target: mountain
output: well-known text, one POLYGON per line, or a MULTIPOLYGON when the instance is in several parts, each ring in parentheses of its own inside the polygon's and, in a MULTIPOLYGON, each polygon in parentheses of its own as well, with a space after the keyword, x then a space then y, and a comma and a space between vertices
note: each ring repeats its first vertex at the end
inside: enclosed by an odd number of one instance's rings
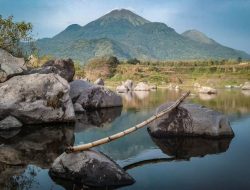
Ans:
POLYGON ((74 59, 79 60, 83 63, 95 56, 113 55, 121 59, 126 59, 135 58, 143 60, 159 60, 202 59, 223 59, 232 58, 236 59, 240 57, 244 59, 250 59, 250 55, 242 51, 235 50, 224 46, 207 37, 206 35, 196 30, 191 30, 187 31, 182 34, 179 34, 172 28, 163 23, 155 22, 151 22, 143 18, 128 10, 123 9, 119 10, 115 10, 84 26, 81 26, 77 24, 70 25, 63 31, 52 38, 41 39, 36 42, 41 54, 49 54, 58 57, 70 57, 74 59))
POLYGON ((197 30, 193 29, 194 30, 188 30, 181 34, 181 35, 190 39, 201 43, 210 44, 219 44, 212 39, 208 37, 203 33, 197 30))

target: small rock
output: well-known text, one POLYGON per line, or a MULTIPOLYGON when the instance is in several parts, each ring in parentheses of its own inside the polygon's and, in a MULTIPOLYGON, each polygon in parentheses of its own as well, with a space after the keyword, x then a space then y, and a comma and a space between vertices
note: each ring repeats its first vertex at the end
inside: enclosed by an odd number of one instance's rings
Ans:
POLYGON ((9 116, 4 119, 0 121, 0 130, 8 130, 17 129, 22 127, 22 123, 16 119, 16 118, 12 116, 9 116))
POLYGON ((118 86, 117 85, 116 91, 119 93, 124 93, 128 92, 128 88, 126 86, 122 85, 118 86))
POLYGON ((193 86, 195 87, 193 88, 200 88, 202 86, 200 84, 196 82, 196 84, 195 82, 193 86))
POLYGON ((139 82, 134 89, 134 91, 150 91, 150 89, 151 89, 149 85, 143 82, 139 82))
POLYGON ((240 88, 243 90, 250 90, 250 82, 245 82, 243 86, 240 88))
POLYGON ((102 78, 98 78, 94 83, 94 84, 104 86, 104 82, 102 78))
POLYGON ((216 94, 217 92, 217 90, 213 88, 205 86, 201 86, 203 87, 200 87, 198 91, 199 93, 210 94, 216 94))
POLYGON ((135 182, 133 178, 128 174, 118 165, 113 161, 105 155, 95 151, 90 150, 82 152, 74 153, 70 153, 68 154, 64 153, 57 158, 52 165, 49 172, 50 175, 55 178, 59 178, 72 181, 86 185, 92 187, 117 187, 121 186, 130 185, 135 182))

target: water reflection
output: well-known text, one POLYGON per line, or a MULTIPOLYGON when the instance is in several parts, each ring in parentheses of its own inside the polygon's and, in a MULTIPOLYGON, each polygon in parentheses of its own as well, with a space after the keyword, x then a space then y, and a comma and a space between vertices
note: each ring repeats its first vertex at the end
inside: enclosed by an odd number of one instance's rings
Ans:
POLYGON ((220 153, 225 152, 228 150, 232 138, 212 139, 207 138, 191 137, 170 137, 172 138, 160 139, 152 138, 155 143, 162 151, 164 153, 168 155, 177 159, 188 159, 192 157, 202 157, 209 154, 216 154, 220 153))
POLYGON ((79 132, 88 128, 97 127, 102 127, 109 123, 110 123, 115 120, 115 118, 119 117, 121 115, 122 107, 116 107, 112 108, 109 108, 96 110, 87 112, 79 113, 76 115, 75 132, 79 132))
POLYGON ((34 170, 37 168, 31 167, 32 168, 26 167, 31 164, 39 167, 44 169, 48 169, 54 160, 56 158, 62 153, 66 146, 73 145, 74 141, 74 134, 73 127, 58 127, 52 126, 36 129, 32 129, 30 128, 22 130, 20 133, 10 139, 0 138, 0 189, 5 188, 9 186, 19 186, 31 183, 28 181, 32 179, 32 174, 29 178, 25 173, 29 172, 29 170, 34 170))

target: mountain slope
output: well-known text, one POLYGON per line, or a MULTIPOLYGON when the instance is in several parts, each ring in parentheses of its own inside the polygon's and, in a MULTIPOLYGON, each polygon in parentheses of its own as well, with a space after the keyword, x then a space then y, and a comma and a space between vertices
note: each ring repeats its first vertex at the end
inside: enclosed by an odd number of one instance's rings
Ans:
POLYGON ((66 29, 52 38, 48 39, 49 38, 38 40, 37 43, 41 54, 51 54, 60 57, 70 57, 85 62, 94 56, 114 55, 121 59, 135 58, 146 60, 162 60, 193 59, 224 58, 236 58, 241 57, 244 59, 250 58, 250 55, 221 45, 200 32, 195 30, 192 30, 185 32, 181 35, 175 32, 176 31, 163 23, 151 22, 125 9, 115 10, 82 27, 76 24, 68 26, 66 29))

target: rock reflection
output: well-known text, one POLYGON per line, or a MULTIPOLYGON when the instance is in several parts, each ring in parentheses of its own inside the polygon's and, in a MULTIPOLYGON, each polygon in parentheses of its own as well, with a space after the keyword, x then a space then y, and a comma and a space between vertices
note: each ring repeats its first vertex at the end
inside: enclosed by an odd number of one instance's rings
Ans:
POLYGON ((232 138, 214 139, 205 138, 197 137, 173 137, 165 139, 160 139, 152 138, 156 145, 161 149, 163 153, 167 154, 169 156, 174 157, 177 159, 188 159, 192 157, 202 157, 209 154, 216 154, 226 152, 228 149, 232 138))
POLYGON ((202 100, 207 101, 212 100, 216 98, 216 94, 203 94, 199 93, 199 98, 202 100))
POLYGON ((115 119, 121 115, 122 107, 115 107, 111 108, 108 108, 102 109, 80 113, 76 115, 75 132, 79 132, 88 128, 95 127, 103 127, 105 124, 110 123, 115 120, 115 119))
POLYGON ((73 127, 58 127, 52 126, 48 127, 36 129, 32 129, 28 128, 24 129, 18 134, 10 139, 0 138, 0 189, 5 188, 12 186, 19 187, 20 183, 24 184, 28 181, 24 179, 27 174, 23 174, 27 169, 28 165, 32 164, 44 169, 48 169, 54 160, 56 158, 62 153, 67 146, 73 145, 74 141, 74 134, 73 127))

